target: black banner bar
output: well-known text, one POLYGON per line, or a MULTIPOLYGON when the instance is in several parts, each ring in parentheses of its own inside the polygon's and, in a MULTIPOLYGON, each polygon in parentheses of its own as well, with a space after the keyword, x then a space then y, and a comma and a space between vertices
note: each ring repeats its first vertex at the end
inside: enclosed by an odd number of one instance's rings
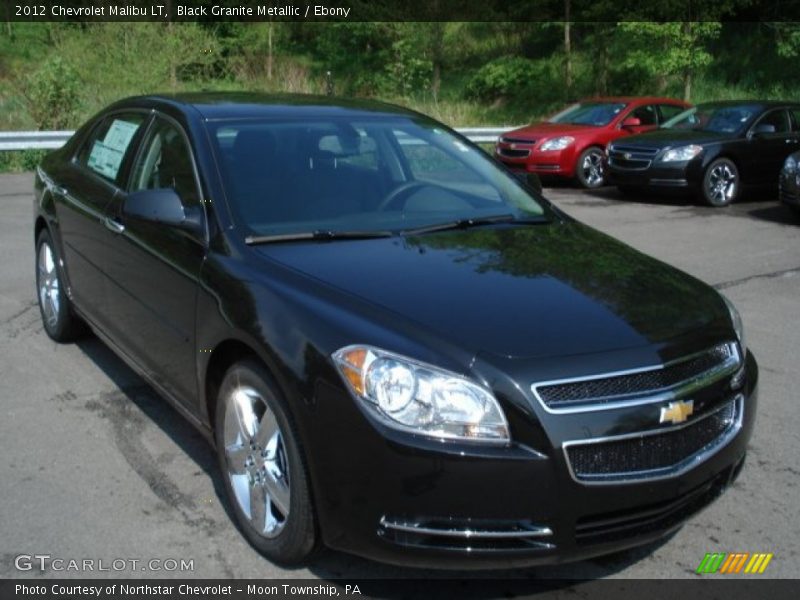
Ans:
POLYGON ((77 600, 81 599, 120 600, 190 600, 204 598, 239 600, 345 598, 349 599, 454 598, 466 600, 480 600, 494 598, 536 598, 542 600, 576 598, 585 599, 646 600, 673 600, 677 598, 723 598, 727 600, 747 600, 752 599, 789 600, 797 597, 798 585, 797 580, 768 580, 753 575, 675 580, 645 580, 613 579, 582 581, 543 579, 482 579, 476 573, 476 578, 446 579, 366 580, 170 580, 166 579, 134 580, 36 579, 0 580, 0 600, 77 600))
POLYGON ((48 22, 159 21, 195 22, 320 21, 513 21, 521 22, 564 21, 569 3, 569 21, 574 22, 667 21, 766 21, 775 22, 800 20, 800 0, 663 0, 659 2, 643 2, 639 0, 616 0, 612 3, 593 0, 498 0, 39 0, 0 0, 4 6, 0 18, 5 21, 48 22))

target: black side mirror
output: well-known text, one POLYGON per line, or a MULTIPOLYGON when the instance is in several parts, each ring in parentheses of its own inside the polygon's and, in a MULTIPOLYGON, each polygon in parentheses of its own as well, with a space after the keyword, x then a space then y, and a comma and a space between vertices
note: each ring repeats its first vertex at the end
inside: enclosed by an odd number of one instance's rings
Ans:
POLYGON ((128 194, 123 203, 123 213, 128 216, 152 222, 181 228, 198 234, 203 232, 203 223, 202 212, 197 207, 184 207, 180 198, 173 188, 155 189, 141 190, 128 194))
POLYGON ((542 182, 538 175, 534 173, 515 171, 514 174, 517 179, 526 186, 530 188, 534 191, 540 194, 542 193, 542 182))
POLYGON ((761 123, 753 128, 750 132, 750 137, 757 137, 768 134, 772 134, 776 132, 775 126, 771 124, 761 123))

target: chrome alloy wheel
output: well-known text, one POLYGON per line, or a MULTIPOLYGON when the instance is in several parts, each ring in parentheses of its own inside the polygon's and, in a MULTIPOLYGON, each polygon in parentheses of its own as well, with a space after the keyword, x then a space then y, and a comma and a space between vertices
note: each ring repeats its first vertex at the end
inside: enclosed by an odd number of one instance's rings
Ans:
POLYGON ((240 509, 255 530, 264 537, 273 538, 280 534, 287 522, 290 506, 289 468, 283 436, 275 415, 260 394, 253 388, 236 386, 226 401, 223 436, 228 478, 240 509))
POLYGON ((604 172, 603 157, 601 152, 593 151, 586 154, 582 159, 581 169, 584 181, 588 187, 597 187, 603 184, 604 180, 604 172))
POLYGON ((737 174, 725 162, 717 165, 713 166, 706 180, 706 188, 707 196, 711 202, 716 205, 725 205, 730 203, 734 198, 737 190, 738 180, 737 174))
POLYGON ((52 249, 49 243, 45 242, 40 244, 37 261, 37 277, 39 300, 48 328, 55 328, 58 322, 60 314, 60 288, 57 268, 52 249))

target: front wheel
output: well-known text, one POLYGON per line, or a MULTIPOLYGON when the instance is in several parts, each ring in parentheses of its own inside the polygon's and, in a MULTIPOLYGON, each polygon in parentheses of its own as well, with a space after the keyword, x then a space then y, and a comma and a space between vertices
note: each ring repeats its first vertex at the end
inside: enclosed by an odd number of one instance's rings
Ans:
POLYGON ((715 207, 721 207, 728 206, 736 200, 740 193, 741 182, 737 167, 730 159, 721 158, 712 162, 707 168, 703 179, 701 192, 703 200, 709 205, 715 207))
POLYGON ((241 529, 251 544, 267 557, 282 564, 295 564, 308 559, 316 545, 315 519, 306 467, 299 440, 281 394, 266 370, 255 360, 246 360, 233 365, 225 375, 217 398, 215 435, 218 455, 228 496, 241 529))
POLYGON ((605 175, 604 156, 602 150, 596 147, 592 147, 583 151, 580 155, 576 164, 576 179, 581 186, 588 189, 593 189, 601 187, 605 184, 605 175))

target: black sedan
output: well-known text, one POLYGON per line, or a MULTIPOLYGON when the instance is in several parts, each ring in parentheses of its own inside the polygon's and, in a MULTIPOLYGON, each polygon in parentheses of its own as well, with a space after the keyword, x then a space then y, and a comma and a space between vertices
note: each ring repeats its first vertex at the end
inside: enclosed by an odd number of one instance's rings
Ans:
POLYGON ((704 202, 715 207, 727 206, 740 197, 744 186, 770 188, 774 194, 777 177, 786 156, 800 147, 800 104, 757 101, 725 101, 698 105, 667 121, 659 130, 627 138, 609 145, 607 150, 610 181, 626 193, 661 190, 681 190, 691 192, 704 202))
POLYGON ((781 202, 792 208, 800 216, 800 166, 798 163, 800 160, 800 152, 795 152, 787 157, 781 170, 779 181, 779 195, 781 202))
POLYGON ((276 562, 305 561, 320 544, 383 561, 429 566, 508 566, 575 560, 645 543, 666 535, 715 498, 740 472, 756 414, 757 369, 735 308, 711 287, 569 218, 459 134, 417 113, 381 103, 294 96, 205 94, 132 98, 113 105, 90 121, 38 168, 34 209, 38 295, 46 333, 56 341, 72 340, 87 325, 215 444, 235 520, 251 544, 276 562))

